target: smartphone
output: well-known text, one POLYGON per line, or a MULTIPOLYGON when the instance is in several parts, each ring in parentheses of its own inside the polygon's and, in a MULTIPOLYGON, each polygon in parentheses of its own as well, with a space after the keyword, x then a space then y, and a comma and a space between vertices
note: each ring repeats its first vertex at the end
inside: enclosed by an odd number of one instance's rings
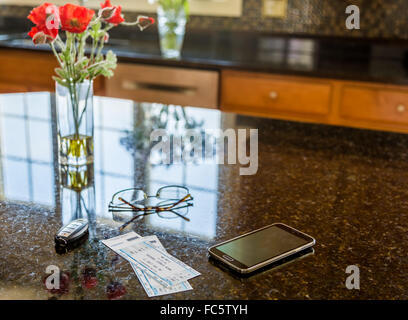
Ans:
POLYGON ((308 235, 282 223, 276 223, 245 234, 213 246, 208 249, 210 255, 214 258, 220 261, 239 273, 247 274, 304 250, 311 247, 316 243, 315 239, 308 235))

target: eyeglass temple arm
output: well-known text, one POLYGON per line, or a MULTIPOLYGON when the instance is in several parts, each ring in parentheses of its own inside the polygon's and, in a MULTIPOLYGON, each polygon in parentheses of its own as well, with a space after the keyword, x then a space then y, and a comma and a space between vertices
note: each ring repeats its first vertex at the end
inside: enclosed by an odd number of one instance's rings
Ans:
POLYGON ((131 207, 136 211, 145 211, 142 209, 137 207, 125 200, 121 197, 118 198, 118 199, 131 207))
MULTIPOLYGON (((142 211, 141 209, 136 207, 127 201, 120 197, 118 199, 131 207, 136 211, 142 211)), ((140 216, 136 216, 134 217, 124 224, 119 228, 119 231, 122 231, 123 229, 137 218, 140 216)))
MULTIPOLYGON (((186 196, 181 199, 177 202, 170 206, 166 208, 162 208, 164 209, 159 211, 165 211, 169 209, 174 207, 180 203, 192 196, 189 194, 186 195, 186 196)), ((137 211, 143 211, 142 209, 138 208, 127 201, 120 197, 118 199, 131 207, 137 211)), ((127 225, 134 221, 139 216, 136 216, 124 224, 119 228, 120 231, 124 229, 127 225)), ((180 215, 177 212, 176 214, 180 216, 188 221, 189 221, 189 219, 180 215)))
POLYGON ((167 207, 161 208, 160 207, 160 211, 165 211, 169 209, 173 208, 179 204, 187 200, 188 200, 189 196, 190 198, 191 196, 192 195, 188 194, 187 195, 175 203, 167 207))
POLYGON ((150 213, 145 213, 134 216, 133 218, 126 222, 121 226, 119 227, 119 231, 123 231, 122 230, 136 219, 141 217, 142 216, 146 216, 154 213, 152 212, 150 213))
POLYGON ((190 219, 180 214, 173 210, 169 210, 167 211, 171 212, 176 215, 185 220, 189 222, 190 220, 190 219))
POLYGON ((133 218, 127 222, 125 223, 121 226, 120 225, 119 231, 121 231, 127 226, 134 220, 137 218, 135 217, 133 218))

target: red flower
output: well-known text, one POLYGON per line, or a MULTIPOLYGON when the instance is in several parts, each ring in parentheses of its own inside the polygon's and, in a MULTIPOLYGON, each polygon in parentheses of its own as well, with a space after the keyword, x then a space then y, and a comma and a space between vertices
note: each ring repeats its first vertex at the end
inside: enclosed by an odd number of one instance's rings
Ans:
POLYGON ((111 0, 105 0, 105 3, 101 3, 101 8, 103 9, 107 8, 111 8, 112 10, 107 9, 102 11, 101 14, 102 19, 106 22, 112 24, 116 26, 120 24, 125 21, 121 13, 122 8, 121 8, 120 4, 119 6, 113 6, 110 1, 111 0))
POLYGON ((149 17, 145 16, 138 16, 137 18, 137 22, 140 29, 142 31, 151 25, 155 23, 155 22, 154 18, 149 17))
POLYGON ((75 5, 71 4, 67 4, 59 8, 59 13, 61 21, 61 29, 73 33, 81 33, 85 31, 94 15, 94 11, 85 7, 75 5))
POLYGON ((43 27, 47 26, 48 29, 58 29, 60 21, 59 20, 59 14, 57 6, 49 3, 45 3, 33 9, 28 16, 31 21, 39 27, 43 27))
POLYGON ((84 269, 82 273, 82 282, 81 280, 82 286, 83 288, 90 289, 94 288, 98 284, 98 280, 96 276, 96 270, 92 268, 88 268, 88 267, 84 269))
POLYGON ((119 299, 126 294, 126 289, 121 283, 117 282, 113 282, 109 284, 106 289, 107 296, 109 300, 115 300, 119 299))
POLYGON ((47 288, 47 278, 50 276, 48 275, 43 278, 43 282, 46 288, 46 290, 53 294, 63 295, 69 292, 69 288, 71 280, 70 279, 70 273, 68 272, 61 272, 60 275, 59 288, 47 288))
POLYGON ((52 42, 57 37, 58 33, 58 29, 49 29, 45 26, 40 26, 42 27, 32 27, 32 28, 28 34, 31 37, 34 44, 43 44, 52 42))

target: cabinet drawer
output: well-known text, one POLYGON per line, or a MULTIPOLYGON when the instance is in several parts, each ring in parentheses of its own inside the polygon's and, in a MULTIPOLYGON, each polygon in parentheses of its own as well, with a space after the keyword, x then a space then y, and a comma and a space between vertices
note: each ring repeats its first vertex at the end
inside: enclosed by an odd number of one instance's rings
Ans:
POLYGON ((250 73, 243 73, 230 71, 223 73, 222 85, 223 107, 229 110, 239 110, 261 112, 267 113, 271 112, 318 115, 325 115, 329 114, 331 94, 331 84, 327 82, 308 79, 303 80, 283 77, 278 77, 260 74, 250 73))
MULTIPOLYGON (((0 61, 2 61, 0 67, 0 92, 4 93, 15 92, 44 91, 49 91, 53 92, 55 89, 55 82, 52 78, 55 73, 55 69, 57 66, 57 60, 50 52, 37 52, 27 51, 23 49, 0 49, 0 61)), ((94 82, 94 93, 99 95, 104 93, 104 77, 98 77, 94 82)))
POLYGON ((51 52, 35 52, 17 49, 0 49, 0 56, 1 63, 0 70, 0 82, 18 86, 25 87, 28 92, 31 87, 38 87, 52 91, 55 87, 55 81, 51 78, 55 74, 54 70, 58 65, 57 61, 51 52))
POLYGON ((0 93, 12 93, 25 92, 29 91, 27 87, 23 85, 13 84, 8 83, 4 83, 0 82, 0 93))
POLYGON ((364 120, 380 122, 387 122, 404 124, 408 124, 408 91, 365 87, 353 86, 347 85, 343 87, 340 108, 340 117, 360 120, 364 120))
POLYGON ((106 84, 106 92, 108 96, 114 97, 131 99, 140 102, 154 102, 168 104, 176 104, 186 106, 192 106, 213 108, 217 108, 218 102, 218 72, 212 71, 193 70, 173 67, 164 67, 128 64, 123 63, 118 65, 115 71, 115 76, 108 80, 106 84))

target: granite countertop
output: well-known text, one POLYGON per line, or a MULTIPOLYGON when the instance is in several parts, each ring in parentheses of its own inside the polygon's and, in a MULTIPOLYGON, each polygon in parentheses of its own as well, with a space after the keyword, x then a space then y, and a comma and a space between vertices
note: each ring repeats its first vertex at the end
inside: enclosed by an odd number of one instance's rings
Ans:
MULTIPOLYGON (((231 32, 191 31, 187 28, 181 60, 170 60, 162 58, 160 54, 157 26, 156 25, 141 33, 137 28, 119 27, 112 30, 109 43, 105 48, 116 52, 120 61, 159 65, 220 70, 225 68, 246 71, 257 71, 281 74, 319 77, 336 79, 369 81, 396 84, 408 84, 408 45, 406 41, 396 41, 372 39, 340 38, 310 37, 303 35, 279 35, 271 33, 245 32, 231 32)), ((35 50, 50 50, 48 46, 34 46, 26 34, 30 27, 30 22, 26 19, 4 18, 0 24, 0 48, 19 48, 35 50)))
MULTIPOLYGON (((112 194, 120 189, 134 186, 143 188, 152 195, 162 185, 181 184, 188 186, 194 198, 194 206, 187 212, 190 222, 174 217, 149 216, 130 225, 124 232, 132 230, 143 236, 156 234, 169 252, 203 274, 189 281, 194 290, 163 296, 156 299, 407 299, 408 273, 408 135, 290 122, 243 116, 200 108, 185 108, 188 118, 195 120, 195 129, 255 128, 259 130, 259 167, 256 175, 242 177, 239 173, 240 165, 218 165, 213 161, 197 161, 159 165, 145 143, 163 106, 108 98, 95 98, 95 163, 82 173, 85 182, 81 188, 74 188, 68 182, 66 172, 57 165, 54 99, 47 93, 0 95, 1 178, 0 225, 0 298, 63 299, 108 299, 107 288, 112 282, 126 287, 126 293, 115 291, 113 297, 124 299, 147 299, 146 295, 129 264, 104 246, 99 240, 119 235, 118 227, 129 217, 113 215, 106 210, 112 194), (285 223, 315 237, 317 242, 313 253, 276 268, 268 269, 249 277, 240 278, 208 260, 207 248, 216 243, 275 222, 285 223), (53 237, 60 227, 79 215, 86 215, 90 222, 90 238, 78 248, 65 254, 56 254, 53 237), (56 293, 47 292, 43 282, 48 264, 58 266, 66 276, 66 290, 56 293), (360 290, 348 290, 345 286, 347 265, 357 265, 360 269, 360 290)), ((174 117, 169 117, 167 125, 174 129, 174 117)), ((174 135, 184 135, 182 124, 174 135)), ((170 114, 182 111, 176 106, 170 114)))

